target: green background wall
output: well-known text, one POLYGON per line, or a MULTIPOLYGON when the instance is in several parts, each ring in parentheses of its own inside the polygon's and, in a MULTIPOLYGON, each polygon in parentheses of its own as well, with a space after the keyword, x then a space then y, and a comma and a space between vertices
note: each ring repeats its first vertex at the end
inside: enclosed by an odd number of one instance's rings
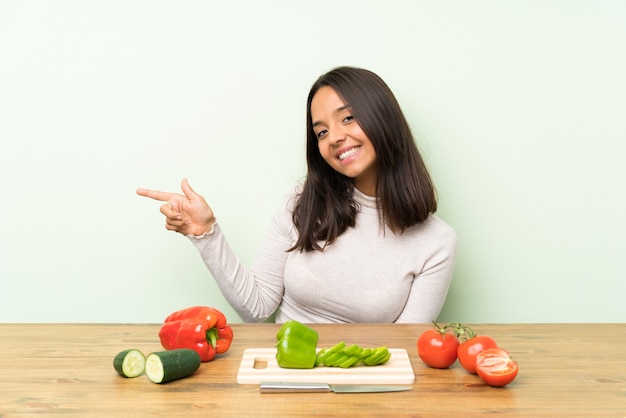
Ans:
POLYGON ((160 322, 171 311, 199 303, 224 309, 231 321, 240 321, 222 297, 192 245, 182 236, 166 231, 157 203, 135 196, 137 186, 176 191, 183 176, 210 202, 235 251, 247 263, 251 262, 279 201, 305 173, 304 152, 305 98, 316 76, 338 65, 362 66, 380 74, 394 90, 416 134, 439 191, 441 217, 456 228, 459 237, 458 260, 453 283, 440 320, 470 322, 626 322, 622 301, 626 292, 625 240, 626 138, 626 1, 407 1, 319 0, 313 2, 279 1, 40 1, 4 0, 0 4, 0 322, 160 322))

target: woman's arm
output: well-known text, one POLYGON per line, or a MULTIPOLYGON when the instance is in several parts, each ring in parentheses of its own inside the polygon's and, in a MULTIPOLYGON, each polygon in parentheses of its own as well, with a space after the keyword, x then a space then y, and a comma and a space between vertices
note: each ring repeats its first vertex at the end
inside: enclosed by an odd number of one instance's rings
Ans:
POLYGON ((430 323, 436 320, 444 304, 453 275, 455 263, 457 240, 456 232, 446 225, 444 233, 437 236, 433 248, 433 252, 419 275, 414 279, 407 302, 404 309, 395 322, 400 323, 430 323))
POLYGON ((232 307, 245 322, 259 322, 265 320, 274 313, 281 303, 284 289, 283 273, 288 254, 287 250, 292 247, 296 239, 287 200, 275 213, 265 238, 256 256, 251 268, 247 268, 231 249, 218 223, 214 224, 211 231, 198 237, 187 235, 199 251, 204 262, 216 281, 223 295, 232 307))

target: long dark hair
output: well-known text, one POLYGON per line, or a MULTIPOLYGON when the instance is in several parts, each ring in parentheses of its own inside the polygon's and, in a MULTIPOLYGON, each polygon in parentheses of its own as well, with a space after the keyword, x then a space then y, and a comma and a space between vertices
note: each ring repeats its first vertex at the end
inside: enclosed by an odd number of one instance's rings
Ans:
POLYGON ((378 212, 382 228, 385 224, 394 234, 400 234, 410 227, 426 220, 437 208, 436 192, 425 164, 418 150, 408 124, 394 95, 385 82, 371 71, 352 67, 338 67, 319 77, 310 90, 307 102, 307 136, 306 153, 308 173, 302 190, 297 199, 293 214, 293 221, 298 233, 298 238, 292 250, 306 251, 321 250, 332 243, 349 227, 354 226, 359 207, 352 197, 354 187, 352 179, 337 172, 324 160, 319 151, 317 138, 313 129, 311 115, 311 103, 314 96, 321 87, 327 86, 332 87, 350 109, 353 116, 371 142, 376 153, 378 170, 376 188, 378 200, 378 212))

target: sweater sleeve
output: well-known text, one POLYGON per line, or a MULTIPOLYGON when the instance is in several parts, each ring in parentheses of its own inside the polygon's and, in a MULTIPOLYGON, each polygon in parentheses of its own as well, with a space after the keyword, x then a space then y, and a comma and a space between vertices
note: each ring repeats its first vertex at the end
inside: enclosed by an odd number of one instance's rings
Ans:
POLYGON ((284 267, 289 254, 287 250, 293 246, 295 230, 291 220, 291 213, 288 209, 288 199, 274 215, 268 231, 251 267, 246 267, 232 250, 227 241, 220 227, 216 222, 210 232, 201 236, 187 236, 199 251, 204 262, 214 278, 223 295, 244 322, 261 322, 273 314, 281 303, 284 291, 284 281, 283 277, 284 267))
POLYGON ((436 320, 444 304, 452 278, 455 264, 457 237, 454 229, 447 226, 437 238, 432 252, 420 274, 414 278, 405 307, 395 322, 400 323, 430 323, 436 320))

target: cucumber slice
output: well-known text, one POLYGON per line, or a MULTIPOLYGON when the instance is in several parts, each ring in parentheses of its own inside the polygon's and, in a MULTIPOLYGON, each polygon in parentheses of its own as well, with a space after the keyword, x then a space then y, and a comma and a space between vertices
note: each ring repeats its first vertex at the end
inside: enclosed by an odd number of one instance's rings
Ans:
POLYGON ((129 349, 122 351, 116 355, 113 361, 113 365, 116 371, 122 376, 128 378, 133 378, 143 374, 145 367, 145 357, 142 352, 136 349, 129 349))
POLYGON ((189 376, 199 369, 201 362, 199 354, 192 350, 184 348, 152 353, 147 356, 145 368, 146 374, 150 381, 157 384, 164 383, 183 378, 189 376))

